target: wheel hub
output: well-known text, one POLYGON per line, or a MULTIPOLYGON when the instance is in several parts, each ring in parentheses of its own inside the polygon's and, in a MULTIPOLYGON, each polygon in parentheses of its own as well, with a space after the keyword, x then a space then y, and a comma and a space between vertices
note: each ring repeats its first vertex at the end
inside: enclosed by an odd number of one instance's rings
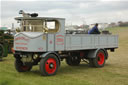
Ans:
POLYGON ((51 67, 51 70, 54 66, 52 62, 49 66, 50 69, 51 67))
POLYGON ((30 67, 26 66, 21 66, 21 70, 22 69, 25 71, 30 67))

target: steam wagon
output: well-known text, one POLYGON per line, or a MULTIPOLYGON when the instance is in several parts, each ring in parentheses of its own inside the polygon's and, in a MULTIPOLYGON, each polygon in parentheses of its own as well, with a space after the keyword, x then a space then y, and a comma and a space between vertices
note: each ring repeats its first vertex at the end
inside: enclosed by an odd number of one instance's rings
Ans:
POLYGON ((106 34, 80 34, 74 34, 76 33, 71 34, 67 34, 65 30, 65 19, 63 18, 42 17, 37 17, 38 14, 34 13, 34 14, 23 13, 25 12, 21 11, 20 14, 23 14, 23 17, 18 17, 14 18, 20 23, 21 28, 21 32, 15 35, 14 40, 14 51, 15 63, 15 67, 18 72, 23 72, 30 71, 34 65, 38 65, 39 64, 40 73, 44 76, 48 76, 55 75, 60 67, 61 61, 65 59, 66 63, 71 66, 75 66, 79 65, 82 59, 83 59, 88 61, 90 66, 99 68, 104 67, 105 63, 105 62, 108 58, 108 50, 114 52, 115 48, 118 48, 118 35, 106 34))

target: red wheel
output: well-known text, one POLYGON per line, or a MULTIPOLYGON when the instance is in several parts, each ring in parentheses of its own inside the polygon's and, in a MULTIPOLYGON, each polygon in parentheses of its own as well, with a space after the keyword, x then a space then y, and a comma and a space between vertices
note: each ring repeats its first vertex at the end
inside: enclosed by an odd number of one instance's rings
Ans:
POLYGON ((30 71, 32 68, 32 64, 24 65, 23 64, 21 60, 15 60, 15 67, 18 72, 23 72, 30 71))
POLYGON ((103 52, 99 52, 98 55, 98 64, 101 65, 104 63, 104 59, 105 59, 103 52))
POLYGON ((52 54, 50 54, 44 58, 41 59, 40 64, 40 69, 41 75, 46 76, 48 76, 55 75, 58 70, 59 66, 59 61, 56 55, 52 54))
POLYGON ((97 53, 96 57, 97 58, 93 59, 93 63, 95 67, 103 67, 105 63, 105 56, 106 58, 104 51, 103 50, 99 50, 97 53))
POLYGON ((55 59, 54 58, 50 58, 46 61, 45 66, 46 72, 49 74, 53 74, 56 70, 57 65, 55 64, 57 64, 55 59))

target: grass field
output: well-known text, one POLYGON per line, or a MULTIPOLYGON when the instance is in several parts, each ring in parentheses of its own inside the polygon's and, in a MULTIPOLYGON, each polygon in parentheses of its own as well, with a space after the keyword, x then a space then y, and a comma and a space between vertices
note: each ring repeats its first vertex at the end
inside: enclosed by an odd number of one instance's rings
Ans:
POLYGON ((14 59, 12 55, 11 54, 6 58, 4 58, 4 61, 0 62, 0 85, 128 85, 128 46, 128 27, 124 27, 120 28, 121 27, 115 27, 117 28, 112 28, 108 29, 114 34, 118 34, 119 36, 119 48, 114 51, 116 52, 109 52, 109 57, 107 61, 106 62, 105 67, 101 68, 92 68, 88 66, 89 65, 83 62, 80 65, 80 66, 73 67, 69 66, 64 62, 66 61, 60 62, 62 63, 60 68, 57 73, 57 75, 53 76, 46 77, 40 76, 39 67, 40 66, 36 66, 29 72, 23 73, 19 73, 15 70, 14 65, 14 59))

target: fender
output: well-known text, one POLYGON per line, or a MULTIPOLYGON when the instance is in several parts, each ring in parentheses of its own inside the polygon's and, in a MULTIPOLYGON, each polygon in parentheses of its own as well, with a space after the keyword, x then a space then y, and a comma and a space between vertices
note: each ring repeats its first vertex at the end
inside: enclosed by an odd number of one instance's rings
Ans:
POLYGON ((95 58, 97 54, 97 53, 99 50, 103 50, 105 54, 106 59, 108 59, 108 54, 107 50, 106 50, 102 48, 97 48, 99 49, 89 51, 87 58, 95 58))
POLYGON ((60 61, 61 61, 60 56, 55 52, 50 52, 52 51, 45 53, 41 55, 41 58, 45 58, 47 55, 52 54, 56 55, 59 61, 59 66, 61 64, 60 61))

